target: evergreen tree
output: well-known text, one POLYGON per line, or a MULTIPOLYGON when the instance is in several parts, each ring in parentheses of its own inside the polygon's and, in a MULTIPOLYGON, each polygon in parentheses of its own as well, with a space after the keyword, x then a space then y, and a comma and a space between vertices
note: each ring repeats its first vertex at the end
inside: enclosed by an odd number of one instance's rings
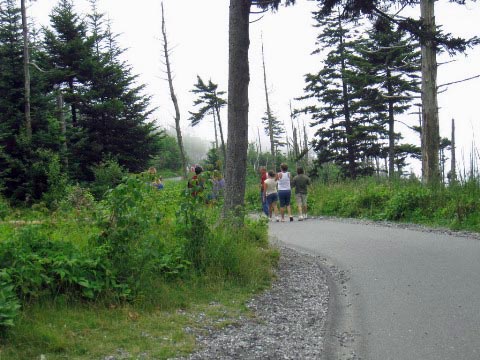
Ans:
POLYGON ((93 46, 95 39, 91 36, 87 36, 87 23, 80 16, 76 14, 72 0, 59 0, 58 4, 54 7, 50 16, 51 29, 45 29, 44 38, 44 47, 47 55, 43 62, 52 85, 57 85, 63 90, 66 103, 69 104, 71 111, 71 120, 73 127, 77 126, 78 114, 78 108, 83 100, 81 95, 88 83, 92 78, 93 46))
POLYGON ((25 166, 20 159, 22 150, 19 147, 20 134, 23 121, 23 114, 22 110, 23 102, 23 79, 18 76, 22 70, 22 34, 20 9, 16 7, 15 1, 11 0, 2 0, 0 3, 0 180, 0 186, 6 188, 7 195, 11 195, 11 191, 20 183, 25 180, 25 166))
POLYGON ((373 167, 369 159, 378 155, 380 150, 379 139, 383 136, 378 114, 367 109, 365 99, 368 95, 365 88, 366 82, 365 76, 358 68, 359 57, 355 50, 359 38, 354 26, 342 20, 340 13, 324 18, 317 11, 314 15, 321 32, 317 38, 317 44, 321 47, 315 53, 321 52, 324 48, 328 52, 324 61, 324 68, 316 74, 308 74, 304 77, 307 84, 305 89, 306 95, 301 99, 314 99, 318 104, 306 107, 302 111, 311 115, 313 121, 311 125, 318 126, 313 143, 319 165, 330 162, 335 163, 340 166, 345 176, 354 178, 361 174, 369 174, 373 172, 373 167))
MULTIPOLYGON (((31 72, 32 83, 30 100, 31 106, 31 124, 33 128, 33 137, 26 136, 24 125, 24 81, 21 75, 23 71, 23 38, 20 11, 14 0, 2 0, 0 4, 0 170, 0 184, 5 195, 15 200, 20 200, 40 198, 47 187, 47 169, 40 169, 34 165, 40 163, 46 158, 41 154, 58 150, 58 125, 52 115, 54 110, 43 74, 36 70, 31 72)), ((39 55, 34 42, 31 46, 31 58, 33 63, 39 55)))
POLYGON ((91 166, 111 157, 122 166, 131 171, 137 172, 143 170, 158 149, 157 134, 154 124, 146 120, 153 110, 149 108, 150 98, 143 94, 144 85, 136 85, 137 76, 132 74, 131 66, 119 59, 124 50, 118 47, 115 34, 111 33, 110 26, 103 21, 104 15, 98 13, 95 0, 91 0, 92 10, 86 21, 76 14, 72 1, 61 0, 51 13, 52 30, 45 30, 44 43, 46 55, 44 61, 48 76, 52 84, 60 88, 71 111, 69 119, 71 124, 69 133, 70 170, 76 179, 93 180, 91 166))
POLYGON ((382 18, 376 18, 372 27, 367 33, 369 37, 357 46, 360 57, 357 67, 365 74, 366 85, 366 94, 367 110, 378 113, 388 129, 388 172, 391 178, 394 174, 396 147, 396 142, 401 138, 400 134, 395 132, 395 117, 406 112, 413 104, 413 100, 419 92, 420 55, 418 49, 418 43, 413 43, 402 28, 396 28, 389 22, 382 18))
MULTIPOLYGON (((389 0, 381 3, 368 0, 353 0, 346 2, 339 0, 317 0, 320 4, 320 15, 324 16, 332 13, 338 6, 342 6, 343 17, 356 18, 361 14, 372 16, 379 16, 397 24, 402 28, 408 31, 421 44, 421 65, 422 81, 421 85, 422 109, 422 177, 429 185, 440 181, 439 160, 439 152, 440 144, 437 93, 437 66, 436 55, 442 47, 452 54, 465 52, 467 48, 478 44, 480 40, 477 36, 471 39, 455 38, 450 33, 446 34, 437 27, 435 21, 434 0, 420 0, 420 19, 406 18, 388 14, 388 6, 408 4, 397 0, 389 0), (387 8, 386 10, 380 6, 387 8)), ((464 5, 466 1, 457 1, 458 4, 464 5)))

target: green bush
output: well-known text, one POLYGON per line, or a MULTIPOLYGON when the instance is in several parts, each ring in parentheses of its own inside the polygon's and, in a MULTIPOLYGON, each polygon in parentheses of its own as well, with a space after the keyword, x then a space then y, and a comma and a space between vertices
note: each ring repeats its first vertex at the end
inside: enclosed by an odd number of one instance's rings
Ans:
POLYGON ((69 211, 73 209, 78 210, 87 209, 91 211, 95 204, 95 199, 88 189, 82 187, 78 185, 71 185, 66 188, 66 192, 64 197, 60 203, 60 208, 65 211, 69 211))
POLYGON ((58 154, 56 154, 48 150, 38 150, 46 163, 46 169, 47 183, 48 189, 43 195, 42 200, 46 203, 49 208, 54 208, 58 207, 59 202, 64 198, 68 184, 68 177, 62 170, 62 168, 58 154))
POLYGON ((90 189, 92 193, 96 199, 102 199, 106 192, 110 189, 114 188, 121 183, 121 181, 127 173, 125 169, 120 165, 119 165, 117 161, 112 159, 108 159, 101 163, 90 168, 94 175, 94 182, 90 184, 90 189))
POLYGON ((386 213, 386 218, 389 220, 413 220, 421 216, 429 210, 431 206, 432 196, 432 192, 429 188, 420 186, 408 187, 404 189, 400 189, 395 193, 387 204, 386 213))
POLYGON ((0 242, 0 261, 3 271, 7 272, 12 281, 16 293, 22 302, 29 302, 45 296, 56 296, 64 294, 73 299, 77 297, 88 299, 94 299, 102 294, 114 293, 121 297, 128 295, 129 291, 125 286, 117 283, 116 279, 106 256, 104 247, 92 249, 88 252, 83 252, 72 243, 64 241, 53 241, 49 239, 46 232, 39 226, 28 226, 21 229, 17 238, 0 242))
POLYGON ((12 327, 19 313, 20 305, 14 291, 14 286, 9 275, 5 269, 0 269, 0 335, 4 335, 6 331, 7 327, 12 327))
MULTIPOLYGON (((135 290, 142 290, 153 276, 159 276, 163 274, 177 274, 188 267, 188 261, 179 256, 180 242, 172 241, 172 230, 163 212, 165 204, 162 200, 162 195, 170 196, 169 192, 165 190, 160 191, 151 186, 145 174, 128 176, 115 188, 108 191, 105 198, 101 203, 101 211, 97 223, 101 234, 95 238, 92 245, 105 247, 108 252, 108 257, 120 280, 128 284, 135 290)), ((173 207, 172 200, 165 199, 173 207)))

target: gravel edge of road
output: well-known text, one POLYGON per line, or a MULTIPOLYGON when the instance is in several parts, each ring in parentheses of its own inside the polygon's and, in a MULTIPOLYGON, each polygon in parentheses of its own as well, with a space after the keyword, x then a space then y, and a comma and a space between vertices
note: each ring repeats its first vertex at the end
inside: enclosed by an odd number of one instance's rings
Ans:
POLYGON ((240 317, 236 323, 219 330, 207 328, 196 334, 199 350, 184 359, 316 359, 323 358, 325 347, 325 339, 328 317, 328 306, 330 299, 329 276, 320 257, 299 252, 275 242, 273 246, 280 250, 281 255, 276 273, 276 279, 269 290, 257 295, 247 303, 247 307, 253 311, 254 317, 240 317))

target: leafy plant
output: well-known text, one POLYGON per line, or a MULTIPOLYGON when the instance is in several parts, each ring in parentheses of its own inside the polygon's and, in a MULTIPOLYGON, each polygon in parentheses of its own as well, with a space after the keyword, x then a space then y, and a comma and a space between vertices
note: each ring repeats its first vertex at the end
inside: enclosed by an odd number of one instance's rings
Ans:
POLYGON ((14 321, 18 315, 20 307, 19 302, 15 295, 14 286, 10 277, 8 273, 5 269, 1 269, 0 272, 0 335, 3 335, 5 332, 7 327, 11 327, 14 325, 14 321))
POLYGON ((105 194, 107 190, 115 188, 119 183, 120 185, 122 179, 127 173, 125 169, 114 159, 108 159, 98 164, 91 167, 94 175, 94 182, 90 186, 91 191, 96 199, 102 199, 105 194))

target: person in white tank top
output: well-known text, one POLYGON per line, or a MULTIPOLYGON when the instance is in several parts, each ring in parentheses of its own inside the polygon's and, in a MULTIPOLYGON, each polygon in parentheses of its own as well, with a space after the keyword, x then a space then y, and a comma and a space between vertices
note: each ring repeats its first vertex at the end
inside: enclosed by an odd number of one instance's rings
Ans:
POLYGON ((280 206, 281 221, 284 222, 285 208, 287 208, 287 211, 290 221, 294 221, 291 212, 291 207, 290 203, 291 195, 291 180, 290 173, 286 170, 288 170, 288 166, 285 162, 280 165, 281 171, 277 176, 278 180, 278 194, 280 206))

